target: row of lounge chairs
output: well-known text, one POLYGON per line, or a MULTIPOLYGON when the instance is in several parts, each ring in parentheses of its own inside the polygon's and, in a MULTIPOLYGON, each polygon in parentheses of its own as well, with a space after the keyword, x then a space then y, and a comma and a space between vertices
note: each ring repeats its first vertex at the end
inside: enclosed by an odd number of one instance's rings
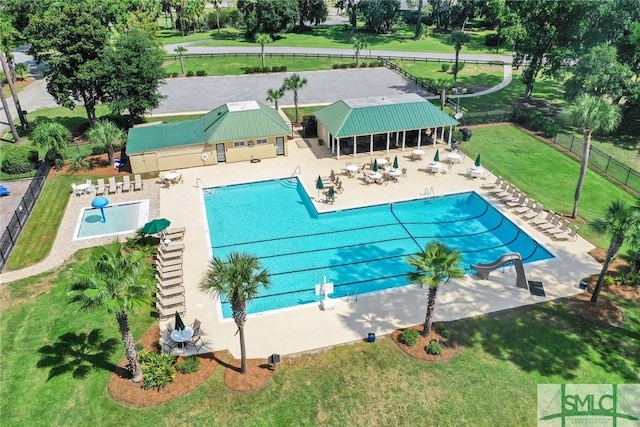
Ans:
POLYGON ((140 175, 138 174, 134 176, 134 180, 132 183, 130 175, 125 175, 122 182, 117 182, 115 177, 109 177, 107 184, 103 178, 97 179, 97 184, 94 185, 93 181, 91 179, 87 179, 84 185, 82 184, 78 185, 72 184, 73 193, 78 196, 85 194, 89 194, 104 195, 105 193, 112 194, 116 193, 119 188, 121 192, 138 191, 143 189, 143 183, 140 175))
POLYGON ((161 240, 155 262, 156 270, 157 289, 156 296, 156 307, 160 318, 167 318, 175 314, 176 311, 182 314, 186 312, 183 279, 183 273, 182 269, 184 245, 182 241, 186 230, 184 227, 165 230, 161 235, 161 240))
POLYGON ((528 197, 514 186, 505 181, 502 177, 498 176, 495 182, 481 185, 489 194, 496 199, 501 201, 513 212, 529 222, 529 223, 555 240, 569 240, 573 241, 577 240, 577 235, 578 227, 574 225, 572 226, 568 221, 552 211, 548 211, 545 215, 543 205, 528 197))

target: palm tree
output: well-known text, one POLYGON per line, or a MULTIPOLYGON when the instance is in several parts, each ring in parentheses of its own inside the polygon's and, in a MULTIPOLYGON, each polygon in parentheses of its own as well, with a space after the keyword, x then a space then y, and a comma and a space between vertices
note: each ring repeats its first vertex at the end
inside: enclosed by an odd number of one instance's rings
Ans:
POLYGON ((415 30, 415 39, 418 40, 420 39, 422 32, 422 16, 423 0, 417 0, 416 5, 417 18, 415 30))
POLYGON ((74 281, 68 294, 73 302, 78 302, 82 310, 105 309, 115 316, 125 349, 125 354, 133 382, 140 382, 143 378, 133 337, 129 325, 128 314, 136 308, 149 307, 154 286, 151 264, 142 251, 136 251, 129 253, 123 252, 121 243, 116 241, 105 246, 92 248, 88 261, 74 271, 74 281))
POLYGON ((598 280, 591 299, 592 304, 596 304, 604 282, 604 278, 608 270, 610 263, 624 243, 625 239, 640 232, 640 216, 633 206, 628 206, 623 200, 614 200, 608 206, 604 217, 597 218, 589 222, 590 228, 598 234, 611 234, 611 239, 606 254, 602 269, 599 275, 598 280))
POLYGON ((27 78, 26 77, 28 71, 28 65, 24 63, 20 63, 15 66, 15 71, 17 76, 19 80, 23 81, 27 78))
POLYGON ((572 217, 576 218, 578 214, 578 206, 581 195, 584 180, 588 166, 591 144, 591 139, 592 133, 597 131, 610 132, 616 129, 620 123, 621 119, 621 114, 618 107, 610 104, 602 98, 584 94, 578 97, 565 113, 564 118, 570 125, 582 128, 584 137, 583 150, 579 177, 574 196, 574 204, 572 217))
POLYGON ((183 55, 187 52, 186 48, 180 45, 173 50, 179 55, 179 59, 181 68, 181 75, 185 75, 184 66, 184 62, 183 55))
POLYGON ((294 95, 295 115, 295 122, 299 124, 300 123, 299 116, 299 111, 298 104, 299 100, 298 95, 298 91, 302 89, 307 83, 307 78, 301 78, 298 74, 294 74, 284 80, 282 89, 285 91, 293 91, 294 95))
POLYGON ((255 37, 255 42, 260 44, 261 46, 261 59, 262 67, 264 70, 265 66, 265 45, 272 42, 273 40, 271 36, 267 34, 263 33, 258 33, 255 37))
POLYGON ((454 45, 455 51, 455 63, 453 71, 454 77, 454 82, 457 81, 457 76, 459 69, 459 54, 461 49, 464 44, 469 42, 470 38, 469 35, 460 30, 455 30, 451 32, 448 38, 449 43, 454 45))
POLYGON ((356 62, 356 67, 359 67, 360 59, 360 53, 362 49, 366 49, 368 46, 367 42, 365 39, 357 37, 352 37, 351 41, 355 50, 356 62))
POLYGON ((114 150, 113 145, 123 142, 126 138, 126 136, 122 130, 115 124, 107 120, 101 120, 97 122, 96 126, 87 131, 87 138, 92 142, 103 146, 107 152, 109 163, 113 165, 114 157, 114 150))
POLYGON ((205 292, 213 292, 230 302, 234 321, 238 329, 240 339, 241 361, 241 373, 245 374, 247 370, 245 341, 244 334, 244 327, 246 320, 246 311, 247 303, 257 296, 261 287, 268 288, 270 284, 270 277, 266 269, 262 269, 258 259, 250 254, 238 252, 230 252, 227 262, 215 256, 211 261, 204 280, 200 285, 200 289, 205 292))
POLYGON ((464 272, 459 266, 461 259, 461 255, 459 251, 450 249, 443 243, 435 240, 430 242, 426 245, 424 250, 417 254, 406 257, 407 262, 417 270, 407 274, 412 283, 419 283, 421 287, 426 286, 429 288, 427 309, 422 334, 424 337, 428 336, 431 330, 433 312, 436 301, 438 288, 441 285, 447 284, 450 278, 460 278, 464 276, 464 272))
POLYGON ((64 158, 68 144, 72 141, 72 136, 69 130, 64 126, 57 122, 48 121, 38 124, 31 134, 30 138, 32 142, 36 147, 47 149, 46 158, 53 161, 56 158, 64 158))
POLYGON ((453 88, 453 83, 452 79, 442 76, 436 79, 432 80, 431 84, 440 92, 440 96, 441 110, 445 110, 444 109, 446 102, 446 90, 453 88))
POLYGON ((266 100, 275 103, 275 109, 278 110, 278 102, 284 95, 284 88, 280 88, 278 89, 268 89, 267 93, 267 97, 266 100))

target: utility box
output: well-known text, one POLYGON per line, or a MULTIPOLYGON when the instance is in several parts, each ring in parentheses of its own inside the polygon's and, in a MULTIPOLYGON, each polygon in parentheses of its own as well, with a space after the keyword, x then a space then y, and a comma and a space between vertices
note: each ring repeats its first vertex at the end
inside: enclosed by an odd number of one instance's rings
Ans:
POLYGON ((304 131, 305 137, 317 137, 317 121, 314 115, 305 115, 303 118, 302 124, 304 131))

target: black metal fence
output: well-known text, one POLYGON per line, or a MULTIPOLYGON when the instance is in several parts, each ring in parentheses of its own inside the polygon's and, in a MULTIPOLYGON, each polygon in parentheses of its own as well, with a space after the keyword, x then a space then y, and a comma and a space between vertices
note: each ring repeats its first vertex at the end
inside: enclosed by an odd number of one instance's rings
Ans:
POLYGON ((0 240, 0 271, 4 268, 10 254, 16 243, 21 232, 24 227, 31 212, 35 206, 38 199, 45 184, 47 176, 50 170, 50 166, 48 162, 42 162, 19 204, 16 209, 0 240))

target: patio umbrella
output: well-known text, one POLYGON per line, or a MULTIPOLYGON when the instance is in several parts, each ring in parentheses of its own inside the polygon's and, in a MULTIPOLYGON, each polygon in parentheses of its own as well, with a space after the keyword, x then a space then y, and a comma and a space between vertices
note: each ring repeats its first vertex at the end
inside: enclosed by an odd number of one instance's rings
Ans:
POLYGON ((480 167, 481 165, 481 158, 480 154, 478 154, 475 161, 475 165, 476 167, 480 167))
POLYGON ((160 218, 158 219, 154 219, 143 226, 143 233, 148 234, 155 234, 160 232, 166 229, 171 223, 170 221, 164 218, 160 218))
POLYGON ((398 169, 399 165, 398 164, 398 159, 397 154, 394 159, 393 166, 394 169, 398 169))
POLYGON ((106 224, 106 218, 104 212, 104 207, 105 207, 109 204, 109 200, 107 198, 103 197, 97 197, 95 198, 94 198, 91 204, 93 208, 99 208, 101 212, 102 218, 102 222, 106 224))
POLYGON ((439 149, 437 149, 437 150, 434 157, 433 161, 435 162, 439 162, 440 160, 439 153, 439 149))
POLYGON ((178 311, 176 311, 175 314, 175 320, 174 329, 177 330, 183 330, 185 329, 185 325, 178 311))
POLYGON ((319 195, 320 191, 321 190, 325 187, 324 186, 321 176, 319 175, 316 182, 316 189, 318 190, 318 194, 317 198, 319 199, 319 195))
POLYGON ((373 164, 372 169, 375 172, 377 172, 379 167, 378 166, 377 159, 375 159, 373 164))

